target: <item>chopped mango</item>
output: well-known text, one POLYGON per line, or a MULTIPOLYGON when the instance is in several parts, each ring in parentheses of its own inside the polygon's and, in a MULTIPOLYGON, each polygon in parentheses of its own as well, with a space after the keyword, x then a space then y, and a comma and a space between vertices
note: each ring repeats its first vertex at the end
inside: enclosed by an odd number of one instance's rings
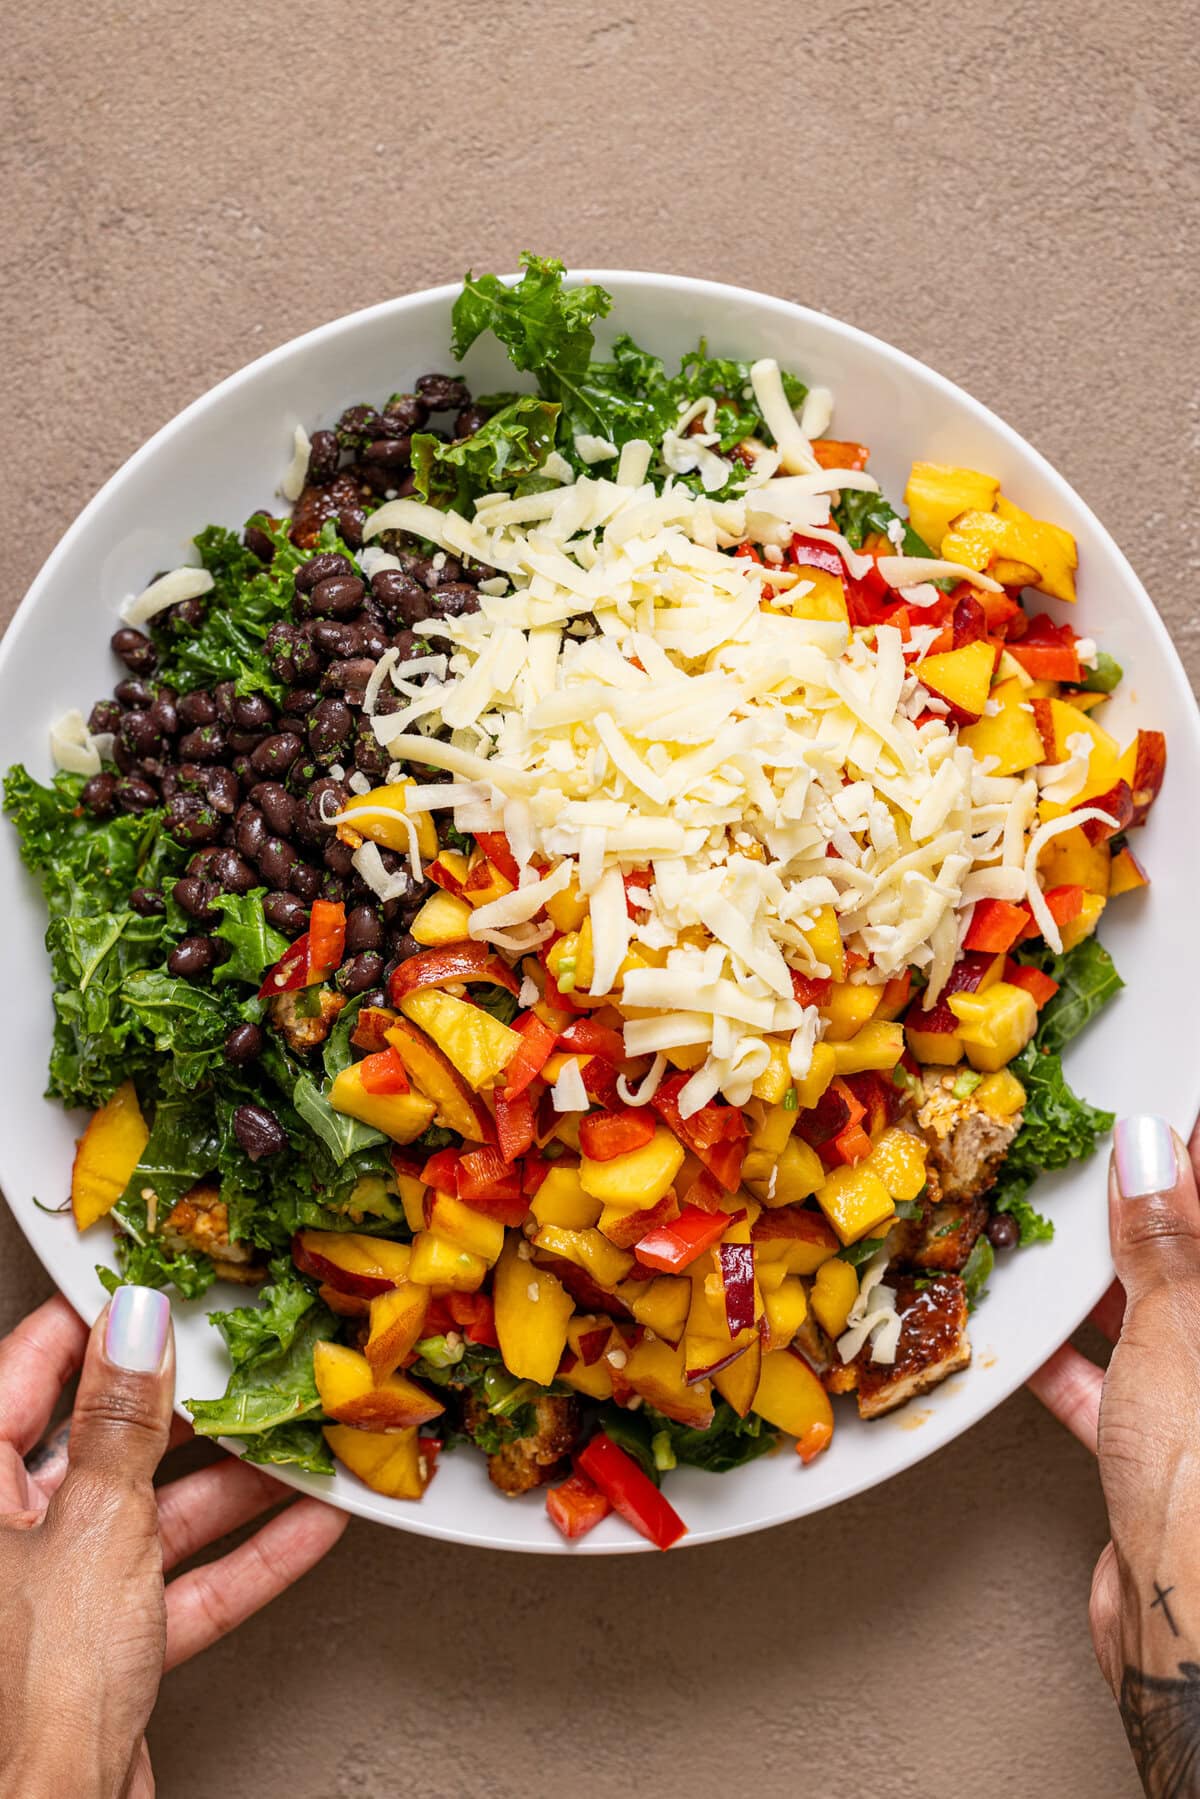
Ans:
POLYGON ((821 1042, 814 1046, 807 1075, 796 1084, 797 1101, 799 1109, 810 1109, 816 1105, 836 1075, 837 1069, 833 1045, 821 1042))
POLYGON ((858 1296, 859 1282, 855 1269, 847 1262, 836 1257, 824 1263, 816 1272, 811 1292, 811 1307, 814 1315, 830 1337, 835 1339, 845 1331, 848 1316, 858 1296))
POLYGON ((546 903, 545 909, 556 930, 565 934, 579 929, 589 912, 588 900, 580 893, 576 877, 573 872, 566 886, 553 895, 546 903))
POLYGON ((420 1500, 432 1476, 432 1463, 415 1426, 397 1431, 372 1431, 339 1424, 324 1426, 323 1436, 334 1456, 371 1490, 393 1499, 420 1500))
POLYGON ((754 1096, 771 1104, 778 1104, 793 1084, 789 1066, 790 1043, 776 1038, 766 1039, 771 1059, 760 1075, 755 1079, 752 1090, 754 1096))
POLYGON ((801 580, 789 598, 792 615, 797 618, 849 623, 849 619, 844 584, 835 573, 806 566, 801 571, 801 580))
POLYGON ((959 1023, 959 1033, 972 1067, 987 1072, 999 1071, 1015 1057, 1035 1033, 1037 1026, 1037 1005, 1032 995, 1022 988, 1000 980, 983 991, 949 995, 948 1003, 959 1023))
POLYGON ((143 1117, 133 1082, 127 1080, 118 1087, 109 1100, 94 1114, 78 1144, 71 1176, 71 1202, 75 1225, 80 1232, 110 1212, 123 1193, 140 1160, 150 1134, 143 1117))
MULTIPOLYGON (((896 1066, 904 1052, 905 1044, 903 1026, 898 1022, 884 1022, 872 1019, 865 1024, 848 1040, 834 1041, 837 1073, 841 1075, 870 1071, 888 1071, 896 1066)), ((878 993, 880 989, 867 989, 878 993)))
POLYGON ((846 972, 844 947, 836 911, 832 905, 824 905, 814 913, 812 925, 804 934, 816 961, 828 968, 831 977, 837 982, 844 981, 846 972))
POLYGON ((1106 896, 1096 893, 1085 893, 1080 914, 1059 927, 1063 950, 1067 952, 1094 932, 1106 904, 1106 896))
POLYGON ((593 937, 590 914, 584 918, 578 930, 568 932, 552 945, 546 956, 546 965, 557 986, 564 993, 589 991, 594 975, 593 937))
POLYGON ((791 1343, 808 1314, 808 1301, 803 1284, 797 1276, 788 1274, 781 1266, 779 1270, 781 1277, 773 1286, 771 1291, 764 1291, 764 1312, 767 1329, 767 1340, 764 1346, 768 1351, 784 1348, 791 1343))
POLYGON ((880 1234, 880 1227, 889 1222, 894 1214, 893 1200, 881 1178, 863 1162, 855 1166, 838 1168, 829 1173, 817 1191, 817 1200, 844 1245, 848 1245, 870 1234, 880 1234))
POLYGON ((914 462, 904 495, 912 527, 937 556, 953 519, 965 512, 991 512, 999 491, 999 480, 989 475, 969 468, 920 462, 914 462))
POLYGON ((503 1247, 504 1227, 500 1221, 468 1206, 455 1196, 440 1191, 433 1194, 428 1210, 428 1227, 433 1233, 483 1259, 489 1266, 495 1263, 503 1247))
POLYGON ((603 1287, 613 1288, 630 1273, 634 1258, 630 1253, 616 1247, 599 1231, 593 1228, 568 1229, 552 1225, 543 1225, 533 1240, 536 1248, 574 1263, 588 1273, 603 1287))
POLYGON ((798 1106, 788 1107, 782 1104, 768 1106, 760 1105, 755 1116, 742 1167, 742 1179, 751 1190, 762 1197, 772 1171, 783 1154, 799 1114, 798 1106))
POLYGON ((691 1302, 691 1285, 686 1277, 662 1274, 651 1281, 645 1289, 639 1291, 637 1285, 627 1284, 621 1291, 636 1321, 668 1342, 677 1343, 683 1334, 691 1302))
POLYGON ((879 1177, 893 1200, 915 1200, 925 1186, 927 1147, 923 1138, 893 1125, 885 1130, 873 1147, 864 1165, 879 1177))
POLYGON ((520 1253, 528 1248, 515 1233, 511 1233, 496 1267, 493 1286, 496 1331, 504 1364, 513 1375, 548 1386, 554 1379, 566 1345, 567 1329, 575 1304, 554 1273, 537 1266, 520 1253))
POLYGON ((475 1091, 491 1088, 523 1042, 519 1033, 502 1024, 481 1008, 438 989, 426 989, 406 994, 400 1002, 400 1010, 428 1035, 475 1091))
POLYGON ((409 1268, 410 1279, 417 1284, 441 1289, 476 1291, 484 1284, 489 1264, 482 1257, 428 1230, 423 1230, 414 1237, 409 1268))
POLYGON ((660 1125, 649 1143, 605 1161, 596 1161, 584 1156, 580 1165, 580 1180, 585 1192, 608 1205, 624 1206, 631 1210, 647 1208, 661 1198, 672 1184, 683 1162, 685 1150, 670 1130, 660 1125))
POLYGON ((1082 827, 1075 827, 1052 838, 1043 848, 1038 860, 1038 873, 1043 886, 1047 891, 1060 886, 1081 886, 1089 893, 1107 895, 1110 887, 1112 857, 1107 841, 1091 844, 1082 827))
POLYGON ((959 741, 970 747, 977 761, 995 757, 996 763, 989 772, 997 776, 1015 775, 1044 761, 1045 750, 1021 680, 1014 678, 998 682, 987 698, 997 709, 994 713, 989 708, 978 721, 960 730, 959 741))
MULTIPOLYGON (((398 814, 407 816, 406 791, 413 783, 402 781, 376 787, 363 795, 350 795, 343 810, 353 815, 353 828, 364 837, 404 855, 410 851, 410 828, 398 814)), ((429 811, 411 814, 411 829, 415 831, 417 846, 422 859, 427 862, 436 857, 439 849, 436 827, 429 811)))
POLYGON ((778 1349, 764 1355, 758 1388, 753 1403, 753 1411, 770 1423, 794 1436, 801 1459, 807 1462, 827 1446, 833 1435, 833 1416, 829 1396, 817 1376, 805 1361, 788 1349, 778 1349))
MULTIPOLYGON (((819 1008, 821 1016, 828 1022, 822 1047, 831 1047, 847 1042, 858 1034, 882 1002, 883 989, 881 985, 858 984, 847 981, 835 981, 829 999, 819 1008)), ((834 1073, 839 1072, 835 1054, 834 1073)))
POLYGON ((361 1063, 354 1063, 341 1070, 335 1078, 328 1096, 332 1109, 379 1130, 399 1144, 407 1144, 422 1134, 433 1121, 435 1110, 434 1102, 415 1090, 400 1094, 368 1093, 363 1084, 361 1063))
POLYGON ((429 948, 467 940, 471 908, 466 901, 445 891, 437 890, 423 905, 410 926, 410 933, 418 944, 429 948))
POLYGON ((764 1205, 774 1208, 797 1203, 815 1193, 825 1177, 823 1167, 815 1150, 800 1138, 792 1136, 785 1145, 774 1169, 764 1180, 756 1181, 751 1189, 764 1205))
POLYGON ((920 682, 932 693, 938 695, 962 713, 977 721, 983 716, 988 699, 995 661, 993 645, 984 638, 955 649, 927 656, 919 667, 920 682))
POLYGON ((1052 596, 1072 602, 1076 599, 1073 575, 1078 559, 1072 535, 1045 521, 1035 519, 1000 496, 993 513, 971 508, 954 520, 941 545, 942 556, 972 569, 989 572, 1005 586, 1031 585, 1052 596))
POLYGON ((1026 1092, 1020 1081, 1006 1068, 986 1076, 976 1089, 973 1097, 976 1103, 991 1116, 1003 1120, 1011 1118, 1025 1106, 1026 1092))
POLYGON ((588 1229, 595 1225, 601 1213, 601 1202, 583 1190, 578 1165, 559 1161, 552 1166, 538 1187, 531 1201, 531 1210, 539 1225, 549 1225, 572 1230, 588 1229))

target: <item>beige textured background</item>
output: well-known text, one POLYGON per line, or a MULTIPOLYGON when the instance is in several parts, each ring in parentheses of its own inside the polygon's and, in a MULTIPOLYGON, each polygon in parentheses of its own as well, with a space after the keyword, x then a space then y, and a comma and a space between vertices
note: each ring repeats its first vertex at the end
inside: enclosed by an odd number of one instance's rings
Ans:
MULTIPOLYGON (((1004 414, 1064 471, 1119 537, 1200 674, 1196 527, 1198 314, 1194 302, 1197 164, 1187 158, 1200 70, 1185 7, 1081 0, 860 0, 847 6, 718 0, 493 0, 483 3, 133 0, 30 9, 8 0, 3 192, 6 449, 1 495, 5 616, 73 512, 145 436, 215 380, 298 331, 377 299, 546 248, 577 264, 662 268, 764 287, 835 313, 922 356, 1004 414)), ((832 1515, 679 1558, 579 1564, 473 1553, 357 1525, 305 1586, 166 1685, 151 1734, 161 1790, 169 1799, 537 1796, 576 1791, 715 1799, 738 1787, 772 1799, 862 1791, 998 1799, 1127 1799, 1136 1784, 1086 1637, 1087 1584, 1106 1530, 1094 1471, 1084 1454, 1022 1395, 932 1462, 832 1515)), ((0 1327, 47 1293, 49 1284, 6 1215, 0 1215, 0 1327)))

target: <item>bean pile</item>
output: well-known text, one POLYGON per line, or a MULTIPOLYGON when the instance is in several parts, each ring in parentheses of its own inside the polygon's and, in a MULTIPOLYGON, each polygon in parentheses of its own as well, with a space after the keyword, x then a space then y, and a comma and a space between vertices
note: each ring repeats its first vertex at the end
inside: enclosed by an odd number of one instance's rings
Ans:
MULTIPOLYGON (((374 785, 384 780, 390 763, 362 710, 365 689, 378 657, 395 646, 402 662, 426 651, 417 634, 424 620, 477 610, 476 582, 488 572, 445 556, 431 559, 385 534, 384 543, 402 566, 377 572, 368 585, 349 557, 324 551, 311 557, 296 573, 293 618, 273 624, 264 645, 272 672, 286 688, 279 706, 262 693, 237 694, 233 681, 181 693, 153 678, 159 655, 150 636, 129 626, 115 632, 111 646, 129 672, 90 712, 91 732, 113 734, 115 770, 94 775, 82 788, 82 804, 97 817, 165 808, 166 829, 193 852, 172 893, 192 927, 171 953, 167 968, 175 976, 200 981, 229 951, 211 932, 221 916, 212 903, 219 893, 244 894, 263 886, 267 922, 291 940, 307 929, 311 902, 320 896, 347 905, 346 958, 335 979, 342 993, 378 999, 392 966, 418 948, 407 929, 430 889, 413 881, 406 859, 385 848, 379 853, 390 875, 407 875, 407 892, 381 904, 352 867, 352 851, 325 820, 351 797, 346 780, 356 770, 374 785)), ((487 417, 458 378, 430 373, 380 411, 361 404, 344 411, 335 429, 314 432, 305 486, 294 508, 290 536, 299 547, 312 548, 326 520, 335 519, 342 542, 360 548, 367 505, 412 490, 411 436, 435 415, 453 413, 456 437, 474 433, 487 417)), ((264 1047, 262 1029, 247 1023, 231 1033, 224 1053, 234 1065, 253 1061, 264 1047)), ((207 602, 204 598, 184 601, 161 618, 175 638, 201 626, 207 602)), ((165 912, 165 894, 139 886, 129 903, 143 917, 165 912)), ((269 535, 251 523, 242 536, 247 549, 267 563, 275 554, 269 535)), ((386 686, 377 701, 378 712, 396 711, 403 701, 386 686)))

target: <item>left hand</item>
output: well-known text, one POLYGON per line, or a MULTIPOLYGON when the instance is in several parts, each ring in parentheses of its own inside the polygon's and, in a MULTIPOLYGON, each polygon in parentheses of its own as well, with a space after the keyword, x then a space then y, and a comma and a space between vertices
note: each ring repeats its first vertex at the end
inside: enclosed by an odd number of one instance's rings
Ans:
POLYGON ((163 1671, 191 1658, 288 1588, 333 1547, 347 1524, 346 1516, 309 1497, 293 1502, 233 1551, 163 1585, 172 1568, 289 1496, 263 1469, 230 1458, 155 1489, 152 1477, 165 1450, 190 1436, 190 1428, 172 1417, 174 1358, 170 1330, 156 1294, 125 1288, 162 1319, 158 1346, 149 1359, 124 1360, 104 1312, 91 1334, 60 1296, 42 1306, 0 1343, 0 1592, 4 1593, 6 1626, 0 1645, 0 1795, 34 1799, 107 1799, 118 1794, 148 1799, 155 1789, 143 1735, 163 1671), (83 1367, 73 1420, 35 1451, 65 1385, 83 1367))

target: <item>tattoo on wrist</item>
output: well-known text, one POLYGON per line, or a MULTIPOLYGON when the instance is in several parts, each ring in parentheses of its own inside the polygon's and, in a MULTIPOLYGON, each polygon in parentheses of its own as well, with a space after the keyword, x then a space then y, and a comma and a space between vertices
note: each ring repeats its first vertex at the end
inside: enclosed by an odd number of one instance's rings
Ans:
POLYGON ((1151 1604, 1151 1611, 1160 1608, 1173 1636, 1178 1637, 1179 1631, 1169 1604, 1169 1595, 1175 1591, 1174 1585, 1163 1589, 1157 1581, 1154 1584, 1155 1597, 1151 1604))
MULTIPOLYGON (((1129 1664, 1124 1670, 1119 1701, 1120 1713, 1147 1799, 1200 1799, 1200 1664, 1184 1661, 1177 1663, 1177 1677, 1153 1675, 1129 1664)), ((1175 1608, 1170 1601, 1176 1587, 1155 1581, 1148 1609, 1165 1623, 1173 1638, 1181 1636, 1175 1608)))

